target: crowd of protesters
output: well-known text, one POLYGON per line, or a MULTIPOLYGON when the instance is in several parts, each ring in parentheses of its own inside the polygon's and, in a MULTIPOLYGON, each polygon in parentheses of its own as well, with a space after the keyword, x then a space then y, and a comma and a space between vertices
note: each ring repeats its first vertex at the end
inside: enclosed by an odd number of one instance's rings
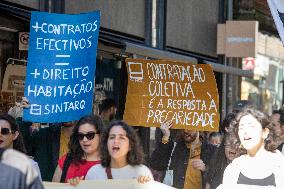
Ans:
POLYGON ((5 114, 0 115, 0 165, 1 169, 0 174, 0 188, 39 188, 43 188, 42 181, 65 182, 75 186, 83 180, 114 179, 136 179, 140 183, 145 183, 154 180, 170 185, 176 188, 193 189, 205 189, 228 188, 232 186, 266 186, 280 188, 284 188, 284 180, 280 178, 284 173, 283 145, 284 141, 284 110, 274 111, 270 117, 266 114, 254 108, 248 104, 243 105, 227 115, 220 126, 220 131, 210 133, 184 129, 180 130, 172 129, 174 123, 170 120, 165 120, 157 131, 160 137, 156 137, 156 145, 148 161, 145 161, 143 151, 137 131, 126 123, 119 120, 114 120, 117 107, 113 100, 108 99, 103 102, 100 115, 88 115, 75 122, 48 125, 23 122, 21 116, 5 114), (36 145, 41 145, 39 149, 36 145))

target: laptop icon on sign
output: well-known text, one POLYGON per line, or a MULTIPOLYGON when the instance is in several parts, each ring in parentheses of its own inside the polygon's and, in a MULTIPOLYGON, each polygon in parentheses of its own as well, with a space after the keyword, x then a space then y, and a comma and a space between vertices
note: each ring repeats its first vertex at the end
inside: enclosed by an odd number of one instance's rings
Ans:
POLYGON ((142 63, 130 62, 128 62, 129 74, 130 80, 133 81, 138 82, 142 82, 143 80, 143 70, 142 63))

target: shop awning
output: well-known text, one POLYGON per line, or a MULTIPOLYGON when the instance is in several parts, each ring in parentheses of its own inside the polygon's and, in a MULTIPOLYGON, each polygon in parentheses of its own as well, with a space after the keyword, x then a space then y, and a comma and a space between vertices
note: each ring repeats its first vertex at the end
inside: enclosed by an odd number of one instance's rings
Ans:
MULTIPOLYGON (((193 63, 197 63, 197 59, 195 58, 167 51, 153 48, 142 45, 136 44, 129 42, 124 41, 125 45, 125 53, 129 53, 143 56, 158 59, 165 59, 177 61, 189 62, 193 63)), ((214 71, 219 72, 235 75, 237 75, 243 77, 253 77, 253 72, 251 71, 244 70, 229 66, 227 66, 213 62, 208 61, 204 61, 204 63, 209 64, 211 65, 214 71)))
POLYGON ((211 65, 214 71, 228 74, 235 75, 243 77, 253 78, 254 74, 253 75, 253 71, 244 70, 229 66, 225 66, 221 64, 216 63, 208 61, 204 61, 204 63, 209 64, 211 65))
POLYGON ((132 43, 128 42, 124 42, 125 44, 125 52, 128 53, 139 55, 151 58, 160 59, 165 59, 177 61, 189 62, 197 64, 197 59, 195 58, 182 55, 176 53, 168 52, 170 51, 161 50, 154 48, 149 47, 142 45, 132 43))
POLYGON ((0 2, 0 12, 3 14, 11 16, 19 19, 25 21, 29 22, 30 21, 31 11, 34 10, 34 9, 17 5, 13 3, 9 2, 0 2))

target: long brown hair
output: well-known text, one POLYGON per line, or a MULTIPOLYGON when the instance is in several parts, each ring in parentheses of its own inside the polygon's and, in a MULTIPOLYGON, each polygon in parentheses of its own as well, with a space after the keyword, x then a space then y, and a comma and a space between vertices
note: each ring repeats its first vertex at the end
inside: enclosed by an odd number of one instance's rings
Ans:
POLYGON ((127 155, 127 163, 133 166, 142 164, 144 161, 144 155, 140 142, 139 138, 136 132, 133 128, 133 127, 128 126, 125 122, 121 121, 112 121, 106 130, 103 132, 101 140, 101 163, 103 167, 108 167, 110 166, 111 158, 108 149, 107 144, 110 130, 115 126, 120 126, 124 130, 125 130, 127 138, 129 139, 129 143, 130 149, 127 155))
MULTIPOLYGON (((273 128, 273 124, 268 115, 260 111, 253 108, 248 108, 244 109, 236 115, 236 118, 231 122, 229 132, 234 132, 238 137, 238 132, 240 119, 244 116, 248 115, 252 115, 255 119, 257 119, 262 126, 262 129, 268 128, 269 129, 269 133, 267 137, 264 142, 265 144, 265 146, 264 146, 267 151, 275 152, 277 145, 276 146, 277 137, 275 133, 273 128)), ((241 144, 239 137, 238 138, 238 143, 241 144)))
POLYGON ((80 126, 87 123, 95 127, 97 133, 101 133, 103 128, 103 123, 100 117, 96 115, 89 115, 81 118, 77 123, 73 129, 72 133, 70 137, 70 140, 68 145, 69 149, 68 155, 71 156, 72 162, 75 164, 83 163, 85 161, 82 159, 84 156, 84 152, 80 145, 78 138, 78 133, 80 126))

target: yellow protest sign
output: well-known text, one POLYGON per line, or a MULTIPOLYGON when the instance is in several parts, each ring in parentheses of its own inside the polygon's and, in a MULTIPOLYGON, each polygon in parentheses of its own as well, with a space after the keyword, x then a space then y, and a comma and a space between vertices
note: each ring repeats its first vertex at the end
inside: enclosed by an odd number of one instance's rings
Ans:
POLYGON ((219 126, 219 102, 216 82, 214 74, 210 65, 202 64, 193 64, 164 60, 153 60, 131 59, 127 59, 126 64, 128 72, 128 83, 126 101, 124 115, 124 119, 129 125, 144 126, 159 126, 163 121, 172 119, 174 124, 174 128, 181 129, 189 129, 203 131, 217 131, 219 126))

